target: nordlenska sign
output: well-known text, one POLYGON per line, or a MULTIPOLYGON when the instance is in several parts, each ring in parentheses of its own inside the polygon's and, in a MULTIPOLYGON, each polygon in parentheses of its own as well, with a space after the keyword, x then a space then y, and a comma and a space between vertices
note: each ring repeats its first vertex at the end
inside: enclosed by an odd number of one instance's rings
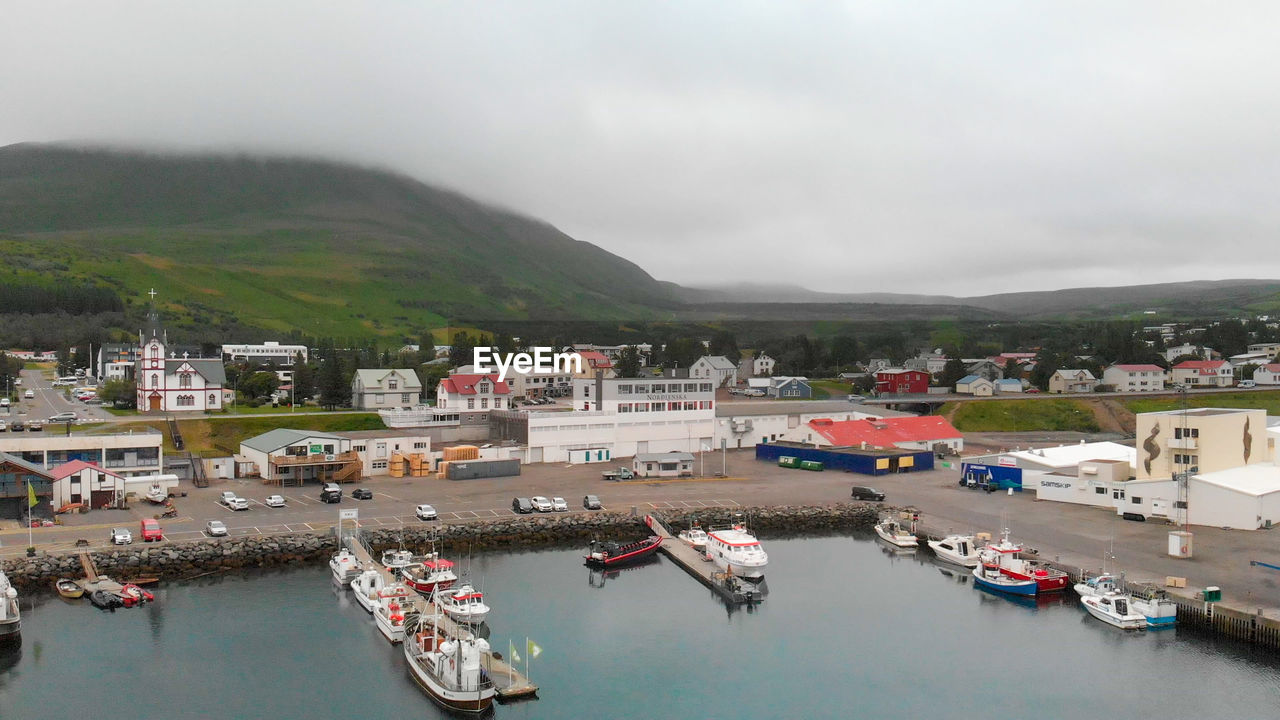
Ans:
POLYGON ((569 374, 580 374, 582 370, 582 359, 578 353, 569 353, 555 352, 551 347, 533 347, 531 353, 509 353, 504 356, 496 352, 490 347, 474 347, 473 352, 473 364, 476 373, 483 374, 497 373, 499 382, 504 381, 509 369, 521 374, 535 373, 544 374, 564 373, 569 374))

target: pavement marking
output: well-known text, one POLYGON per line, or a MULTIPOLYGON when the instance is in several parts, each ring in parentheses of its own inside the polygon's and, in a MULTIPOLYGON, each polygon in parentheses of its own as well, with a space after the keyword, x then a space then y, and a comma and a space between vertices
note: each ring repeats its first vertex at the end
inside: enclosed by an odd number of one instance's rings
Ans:
POLYGON ((288 501, 296 502, 303 505, 308 505, 313 503, 315 501, 307 500, 300 496, 283 496, 288 501))
POLYGON ((402 501, 402 499, 398 497, 382 492, 375 492, 375 495, 380 495, 387 498, 397 501, 402 501))

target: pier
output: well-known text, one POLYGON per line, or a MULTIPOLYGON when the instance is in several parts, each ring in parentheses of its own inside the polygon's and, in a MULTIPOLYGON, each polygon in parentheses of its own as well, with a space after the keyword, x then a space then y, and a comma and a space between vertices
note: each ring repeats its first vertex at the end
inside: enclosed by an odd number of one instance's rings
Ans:
MULTIPOLYGON (((504 659, 490 651, 483 654, 482 665, 496 689, 496 697, 502 701, 532 697, 536 695, 538 687, 504 659)), ((436 626, 442 635, 461 640, 470 639, 474 635, 469 629, 451 619, 441 610, 438 615, 434 603, 416 593, 411 608, 423 617, 436 618, 436 626)), ((390 584, 399 580, 381 564, 374 559, 371 549, 354 534, 344 534, 340 544, 354 554, 362 567, 375 569, 382 575, 385 583, 390 584)))
POLYGON ((731 605, 754 604, 762 601, 768 590, 763 579, 759 585, 750 583, 727 572, 720 572, 715 564, 703 554, 681 541, 671 533, 657 514, 650 514, 645 516, 644 522, 655 534, 663 538, 659 551, 731 605))

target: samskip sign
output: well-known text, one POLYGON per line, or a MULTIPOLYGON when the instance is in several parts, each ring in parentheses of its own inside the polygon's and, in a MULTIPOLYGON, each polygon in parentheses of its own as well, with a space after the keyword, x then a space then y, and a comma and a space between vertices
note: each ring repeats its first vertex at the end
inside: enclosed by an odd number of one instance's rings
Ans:
POLYGON ((521 374, 535 373, 550 374, 561 372, 572 374, 582 373, 582 359, 578 353, 555 352, 551 347, 531 347, 532 352, 500 354, 490 347, 474 347, 473 352, 473 363, 476 373, 483 374, 497 373, 500 382, 505 380, 509 369, 521 374))

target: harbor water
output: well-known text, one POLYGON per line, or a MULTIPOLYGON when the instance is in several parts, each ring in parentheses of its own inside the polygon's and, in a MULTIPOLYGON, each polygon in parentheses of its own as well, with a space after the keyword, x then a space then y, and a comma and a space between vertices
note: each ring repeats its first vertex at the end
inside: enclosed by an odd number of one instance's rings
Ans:
MULTIPOLYGON (((1061 602, 1026 606, 974 589, 963 571, 938 567, 924 557, 896 555, 869 537, 766 540, 770 596, 759 608, 730 609, 667 559, 605 576, 582 567, 581 550, 479 555, 470 561, 469 579, 482 587, 491 606, 490 643, 505 656, 513 643, 524 660, 529 656, 526 636, 542 649, 528 673, 541 690, 539 699, 498 706, 494 716, 508 718, 857 718, 1102 717, 1273 717, 1280 706, 1280 661, 1268 654, 1179 630, 1127 634, 1091 619, 1069 595, 1061 602)), ((52 595, 24 595, 21 648, 0 649, 0 718, 128 716, 132 719, 214 717, 235 718, 444 717, 406 674, 399 648, 388 645, 356 602, 333 585, 326 567, 206 578, 160 586, 155 604, 108 614, 52 595)))

